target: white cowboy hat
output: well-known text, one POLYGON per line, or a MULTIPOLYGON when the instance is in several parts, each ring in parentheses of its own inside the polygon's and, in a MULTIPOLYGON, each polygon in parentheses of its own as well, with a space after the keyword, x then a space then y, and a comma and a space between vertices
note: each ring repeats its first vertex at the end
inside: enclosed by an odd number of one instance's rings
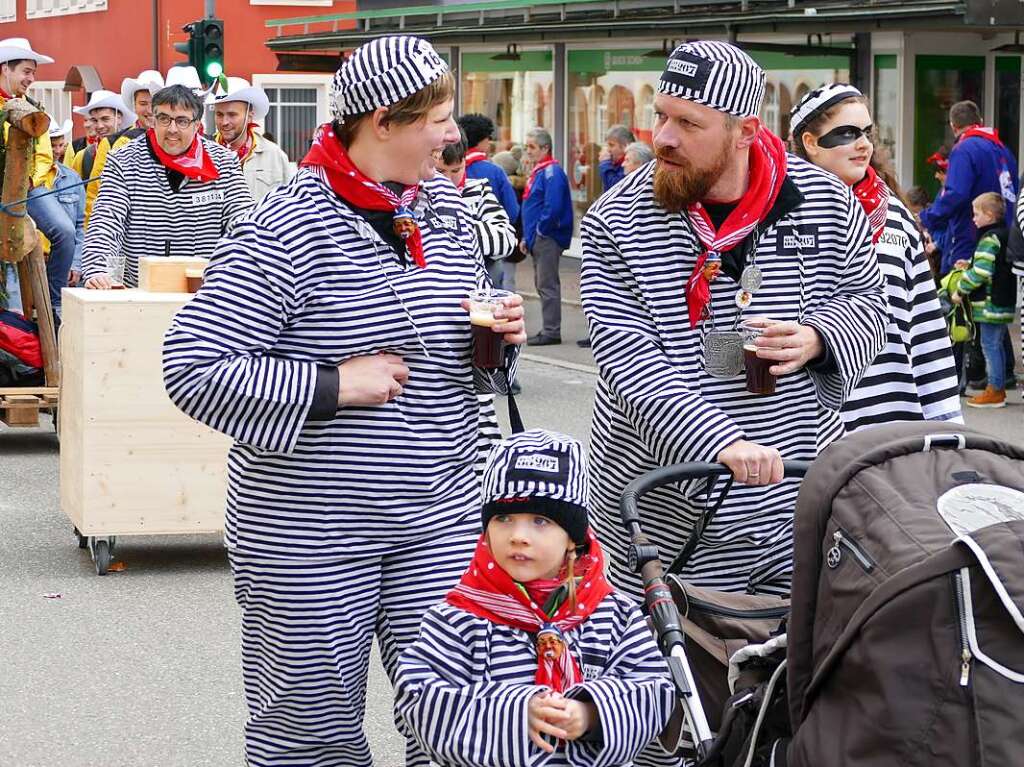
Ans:
POLYGON ((44 55, 34 52, 26 38, 8 38, 0 41, 0 62, 4 62, 21 59, 27 59, 35 61, 38 64, 50 64, 54 63, 54 59, 44 55))
POLYGON ((268 97, 262 88, 250 85, 248 81, 243 78, 235 77, 227 77, 227 92, 216 96, 215 103, 222 103, 234 101, 246 102, 251 106, 253 119, 261 122, 269 112, 270 105, 268 97))
POLYGON ((88 104, 73 109, 74 112, 85 117, 89 116, 92 111, 101 108, 109 108, 121 113, 123 127, 129 126, 136 121, 137 115, 131 110, 127 108, 121 96, 111 91, 101 89, 92 93, 88 104))
POLYGON ((139 74, 137 78, 126 78, 122 81, 121 90, 121 97, 126 106, 134 106, 134 97, 136 92, 142 90, 148 90, 152 95, 164 87, 164 78, 160 73, 154 70, 145 70, 139 74))
POLYGON ((182 85, 200 93, 205 92, 197 70, 194 66, 176 66, 169 69, 164 84, 165 88, 175 85, 182 85))
POLYGON ((70 135, 73 128, 73 124, 71 119, 67 119, 63 123, 59 124, 52 120, 48 131, 49 138, 54 138, 63 136, 66 137, 70 135))

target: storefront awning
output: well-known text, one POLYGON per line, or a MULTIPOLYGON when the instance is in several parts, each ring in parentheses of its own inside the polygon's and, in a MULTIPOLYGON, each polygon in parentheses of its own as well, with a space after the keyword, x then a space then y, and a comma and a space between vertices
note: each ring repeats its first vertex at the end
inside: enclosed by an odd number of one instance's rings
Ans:
POLYGON ((398 33, 422 35, 437 43, 454 45, 493 42, 558 41, 620 37, 682 37, 711 32, 734 34, 739 32, 848 33, 893 29, 944 29, 982 26, 990 30, 1011 29, 1024 23, 1024 18, 1012 25, 1009 18, 994 18, 985 14, 998 0, 964 0, 864 0, 849 2, 802 0, 652 0, 648 3, 625 3, 594 0, 531 1, 493 0, 440 6, 421 6, 266 21, 266 25, 275 35, 266 44, 275 51, 327 50, 352 48, 372 38, 398 33))

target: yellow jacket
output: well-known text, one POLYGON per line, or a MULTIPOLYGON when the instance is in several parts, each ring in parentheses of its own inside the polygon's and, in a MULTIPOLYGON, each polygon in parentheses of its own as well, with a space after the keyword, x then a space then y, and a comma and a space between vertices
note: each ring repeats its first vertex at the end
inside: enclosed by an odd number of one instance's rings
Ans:
MULTIPOLYGON (((133 139, 119 134, 112 147, 109 138, 105 137, 95 144, 95 158, 92 165, 90 177, 98 179, 102 173, 108 154, 118 150, 129 143, 133 139)), ((87 226, 95 200, 98 194, 101 181, 97 181, 86 185, 86 196, 85 219, 87 226)), ((69 166, 81 176, 83 181, 86 180, 85 169, 85 158, 91 146, 88 145, 75 154, 69 166)))
MULTIPOLYGON (((34 153, 30 173, 30 182, 33 187, 45 185, 47 188, 51 188, 56 177, 56 171, 53 166, 53 155, 51 142, 47 132, 34 140, 34 153)), ((3 139, 6 146, 10 125, 4 123, 3 139)), ((0 110, 7 100, 0 96, 0 110)))

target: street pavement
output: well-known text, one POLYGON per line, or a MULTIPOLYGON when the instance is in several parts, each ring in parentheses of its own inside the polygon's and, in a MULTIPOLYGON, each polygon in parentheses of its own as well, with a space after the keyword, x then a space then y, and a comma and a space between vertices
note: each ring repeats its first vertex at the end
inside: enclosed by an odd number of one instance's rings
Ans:
MULTIPOLYGON (((71 525, 59 508, 57 443, 49 423, 38 429, 0 429, 0 567, 5 589, 0 611, 0 767, 215 766, 241 765, 245 707, 240 676, 239 612, 234 602, 229 568, 218 536, 121 537, 115 557, 127 568, 98 578, 86 551, 77 549, 71 525)), ((590 354, 573 343, 586 332, 577 297, 576 262, 566 258, 563 345, 525 349, 521 373, 523 392, 517 399, 527 426, 543 426, 587 439, 596 379, 590 354)), ((392 725, 390 688, 375 657, 370 674, 366 728, 378 766, 397 767, 402 764, 402 744, 392 725)), ((1016 392, 1005 410, 967 412, 969 425, 1010 440, 1021 441, 1024 406, 1016 392)), ((529 332, 536 332, 540 306, 527 298, 529 332)), ((519 288, 528 293, 532 285, 527 262, 520 267, 519 288)), ((508 431, 502 401, 498 411, 508 431)))

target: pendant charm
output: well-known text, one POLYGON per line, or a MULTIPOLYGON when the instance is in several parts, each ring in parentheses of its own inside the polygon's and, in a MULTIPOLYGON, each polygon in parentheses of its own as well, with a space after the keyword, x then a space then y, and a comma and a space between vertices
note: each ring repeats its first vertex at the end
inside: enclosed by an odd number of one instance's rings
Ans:
POLYGON ((537 634, 536 639, 536 645, 538 658, 550 661, 557 661, 562 655, 566 648, 564 637, 559 629, 553 624, 545 623, 537 634))
POLYGON ((721 260, 720 255, 716 252, 710 250, 702 270, 702 275, 709 283, 714 281, 719 275, 721 268, 721 260))
POLYGON ((752 302, 753 294, 747 290, 740 288, 735 295, 735 304, 740 310, 744 310, 748 308, 752 302))
POLYGON ((395 210, 393 218, 393 230, 395 234, 406 240, 416 232, 418 226, 410 209, 403 205, 395 210))
POLYGON ((742 289, 750 293, 754 293, 761 287, 762 281, 762 274, 760 268, 752 264, 745 267, 741 274, 739 282, 742 289))
POLYGON ((740 333, 736 331, 727 331, 711 330, 704 337, 704 367, 706 372, 713 377, 724 379, 732 378, 739 375, 744 370, 743 347, 743 339, 740 333))

